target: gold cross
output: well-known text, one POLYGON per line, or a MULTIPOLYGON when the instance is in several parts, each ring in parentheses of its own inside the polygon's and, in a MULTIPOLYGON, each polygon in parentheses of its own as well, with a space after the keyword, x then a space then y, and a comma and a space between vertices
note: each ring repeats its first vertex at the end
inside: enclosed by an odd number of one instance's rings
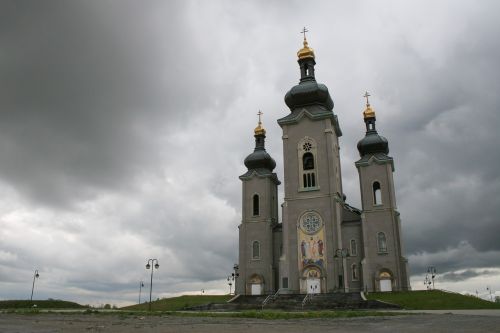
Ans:
POLYGON ((257 114, 259 118, 259 124, 261 124, 261 115, 264 113, 260 111, 262 110, 259 110, 259 112, 257 114))
POLYGON ((305 26, 302 31, 299 33, 302 33, 304 36, 304 40, 306 40, 306 32, 308 32, 308 31, 305 26))
POLYGON ((367 91, 366 91, 364 95, 362 96, 366 98, 366 105, 368 106, 370 105, 368 97, 371 96, 367 91))

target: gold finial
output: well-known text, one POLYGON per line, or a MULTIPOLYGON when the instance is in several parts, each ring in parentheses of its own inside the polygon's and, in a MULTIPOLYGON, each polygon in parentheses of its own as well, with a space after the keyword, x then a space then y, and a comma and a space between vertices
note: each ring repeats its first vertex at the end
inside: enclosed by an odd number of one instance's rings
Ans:
POLYGON ((362 96, 366 98, 366 108, 363 112, 364 118, 375 118, 375 111, 372 109, 368 99, 371 95, 366 91, 364 95, 362 96))
POLYGON ((265 135, 266 133, 265 129, 262 126, 261 115, 264 113, 259 110, 259 112, 257 114, 259 118, 258 122, 258 126, 256 127, 254 131, 255 135, 265 135))
POLYGON ((314 59, 315 57, 314 50, 308 46, 308 43, 306 37, 306 32, 308 32, 308 30, 304 27, 302 31, 299 33, 302 33, 304 36, 303 44, 303 48, 298 51, 297 54, 297 55, 299 59, 312 58, 314 59))

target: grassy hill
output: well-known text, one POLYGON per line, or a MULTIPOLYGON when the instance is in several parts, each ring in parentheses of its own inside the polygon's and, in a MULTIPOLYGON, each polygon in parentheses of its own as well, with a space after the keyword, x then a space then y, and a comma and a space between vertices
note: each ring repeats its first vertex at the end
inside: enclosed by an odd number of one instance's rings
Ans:
POLYGON ((419 291, 379 293, 371 293, 367 295, 367 299, 374 299, 400 305, 405 309, 412 310, 430 310, 445 309, 449 310, 462 309, 500 309, 500 304, 491 302, 472 296, 468 296, 455 293, 438 290, 427 291, 419 291))
POLYGON ((32 300, 34 301, 26 300, 4 300, 0 302, 0 309, 21 309, 32 308, 35 303, 37 309, 79 309, 86 307, 77 303, 73 302, 58 300, 32 300))
MULTIPOLYGON (((227 295, 184 295, 179 297, 167 298, 152 302, 151 305, 153 311, 172 311, 181 310, 188 307, 210 303, 225 303, 234 296, 227 295)), ((140 304, 124 307, 120 309, 124 310, 144 311, 148 310, 149 303, 143 303, 140 304)))

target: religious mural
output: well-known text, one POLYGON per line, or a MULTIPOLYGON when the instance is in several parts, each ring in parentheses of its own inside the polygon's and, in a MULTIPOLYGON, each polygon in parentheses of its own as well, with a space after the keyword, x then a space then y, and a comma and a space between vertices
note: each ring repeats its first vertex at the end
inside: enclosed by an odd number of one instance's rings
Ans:
POLYGON ((324 231, 324 226, 321 217, 316 212, 306 212, 300 219, 298 226, 298 247, 299 269, 301 270, 308 265, 314 264, 325 269, 326 262, 325 258, 326 254, 324 231))

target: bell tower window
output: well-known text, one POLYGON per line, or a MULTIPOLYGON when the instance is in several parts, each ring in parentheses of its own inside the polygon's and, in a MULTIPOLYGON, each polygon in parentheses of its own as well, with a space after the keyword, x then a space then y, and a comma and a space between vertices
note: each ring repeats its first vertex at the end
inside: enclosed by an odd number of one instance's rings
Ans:
POLYGON ((308 152, 303 155, 303 169, 306 170, 310 170, 314 169, 314 156, 309 152, 308 152))
POLYGON ((256 193, 253 197, 253 216, 257 216, 260 215, 259 199, 259 195, 257 194, 256 193))
POLYGON ((254 241, 252 244, 252 259, 260 259, 260 245, 259 241, 254 241))
POLYGON ((316 143, 312 138, 306 137, 300 141, 298 145, 299 171, 299 177, 300 183, 299 190, 305 190, 318 189, 317 173, 316 152, 316 143))
POLYGON ((382 205, 381 189, 380 185, 381 184, 377 181, 373 183, 373 201, 374 205, 382 205))
POLYGON ((377 236, 378 250, 379 253, 386 253, 387 251, 387 242, 385 233, 381 232, 379 232, 377 236))

